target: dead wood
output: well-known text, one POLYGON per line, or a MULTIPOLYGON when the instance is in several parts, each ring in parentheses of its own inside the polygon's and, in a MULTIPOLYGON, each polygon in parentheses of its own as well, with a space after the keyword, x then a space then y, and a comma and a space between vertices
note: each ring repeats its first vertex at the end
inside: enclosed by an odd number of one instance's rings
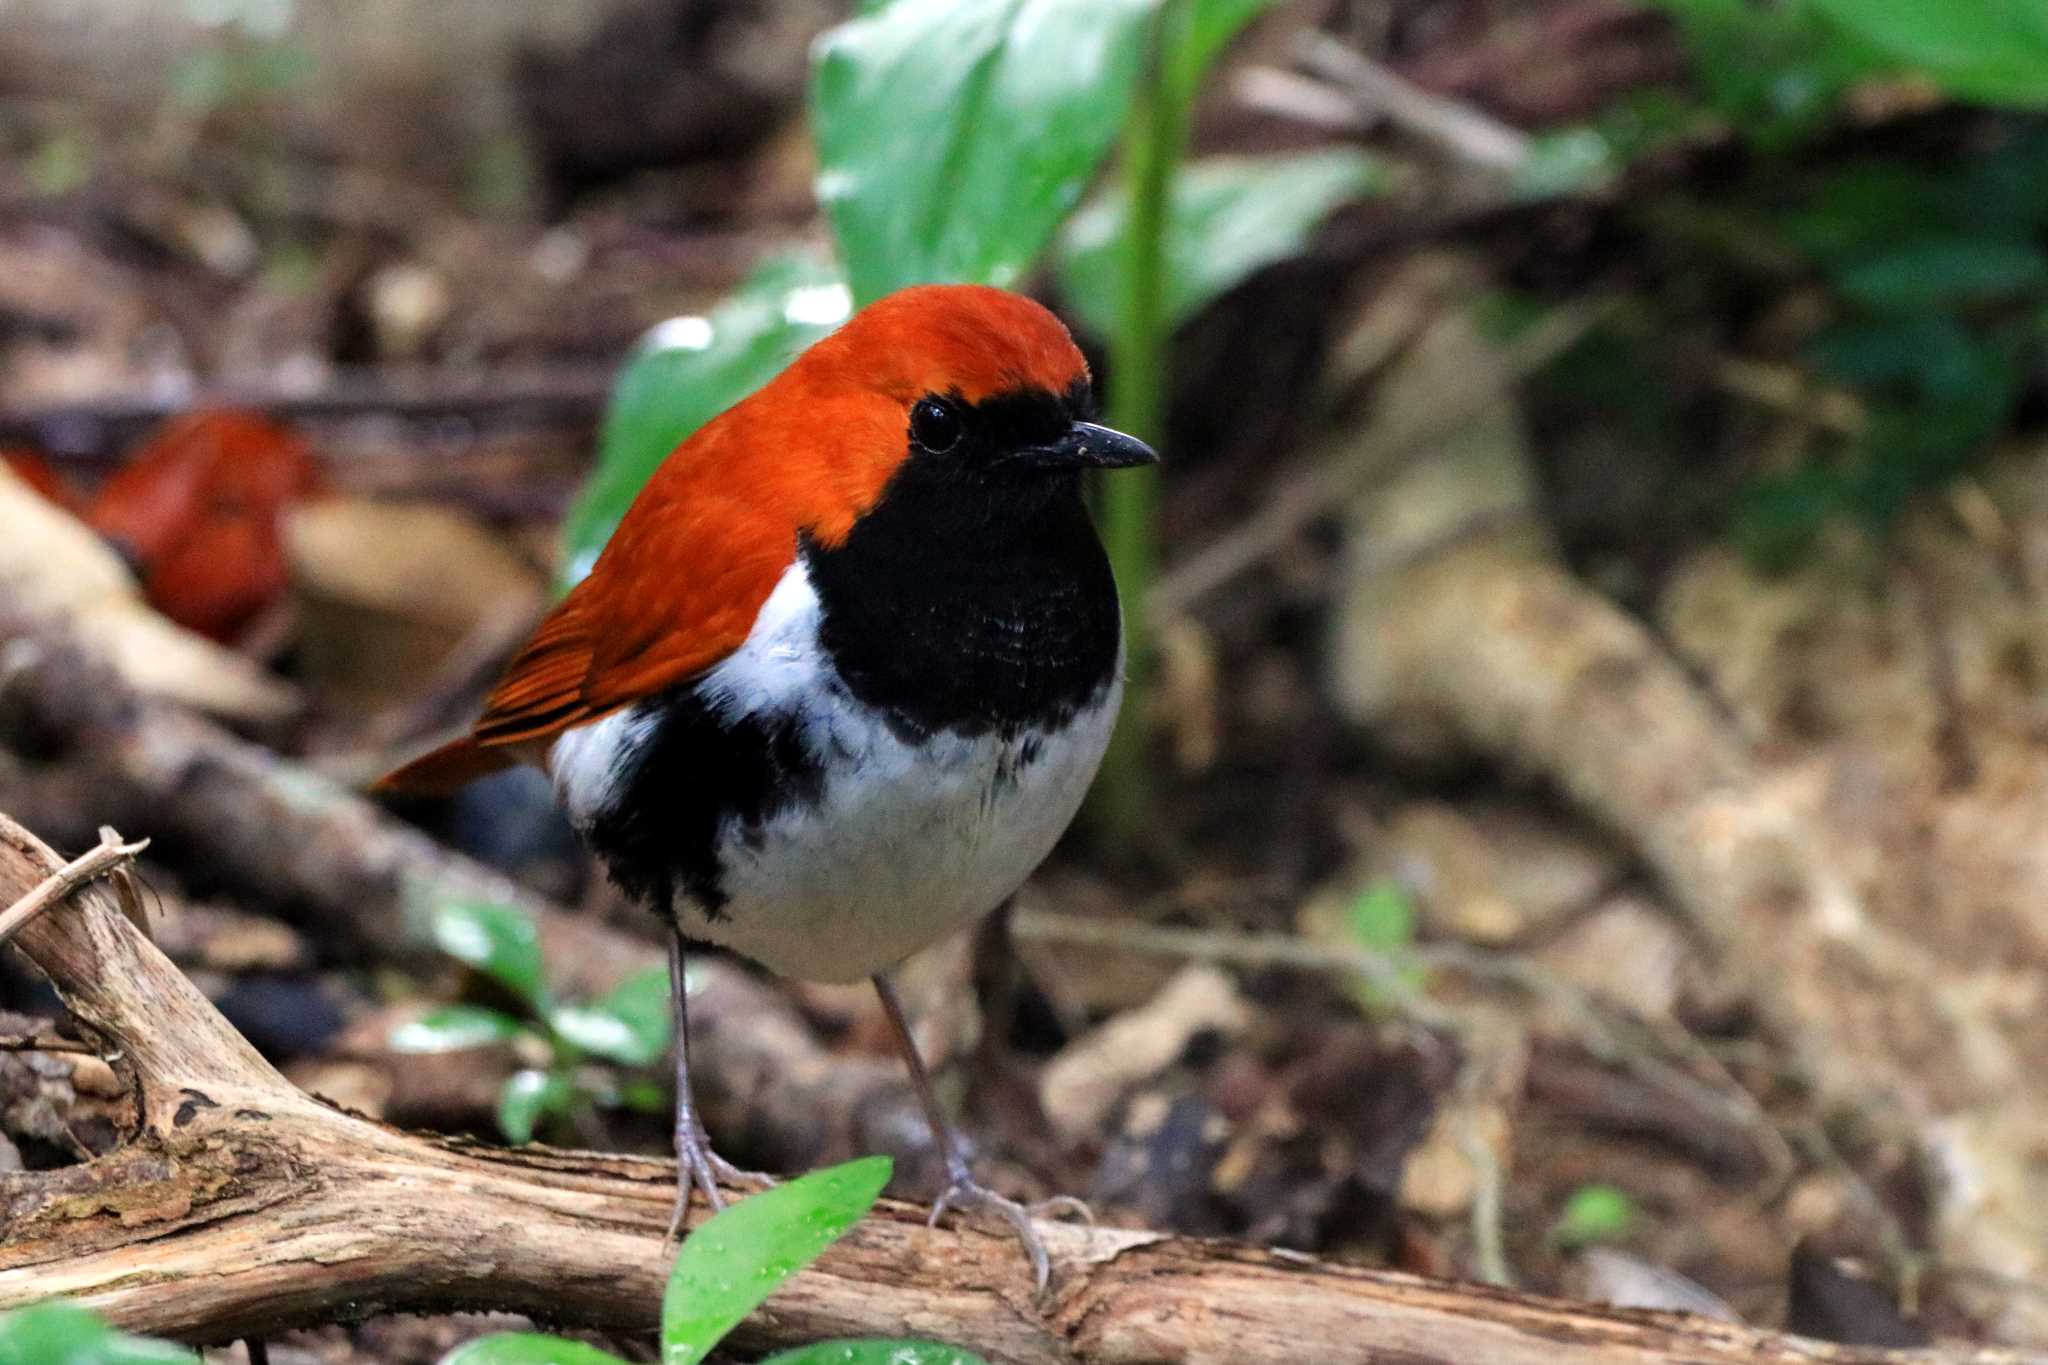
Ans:
MULTIPOLYGON (((671 1164, 535 1148, 506 1152, 416 1136, 323 1105, 291 1087, 125 919, 103 889, 86 885, 24 928, 17 941, 134 1090, 142 1135, 129 1146, 80 1166, 0 1176, 0 1309, 58 1294, 78 1298, 127 1328, 203 1342, 385 1312, 496 1308, 594 1328, 647 1329, 656 1320, 671 1164)), ((1306 1256, 1139 1232, 1046 1225, 1057 1271, 1050 1296, 1034 1303, 1024 1265, 1006 1235, 923 1227, 918 1210, 890 1203, 777 1295, 735 1341, 757 1350, 838 1334, 930 1333, 1017 1365, 1275 1361, 1631 1365, 1833 1362, 1837 1365, 2041 1365, 2043 1358, 2010 1351, 1899 1352, 1832 1346, 1692 1317, 1624 1312, 1330 1264, 1306 1256)), ((0 900, 41 883, 62 862, 33 835, 0 816, 0 900)))

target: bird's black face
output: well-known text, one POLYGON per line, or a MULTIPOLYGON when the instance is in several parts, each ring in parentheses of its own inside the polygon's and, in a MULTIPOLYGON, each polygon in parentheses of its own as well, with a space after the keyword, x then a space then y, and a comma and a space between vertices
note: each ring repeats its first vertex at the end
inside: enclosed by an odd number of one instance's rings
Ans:
POLYGON ((1142 441, 1093 422, 1094 401, 1090 384, 1083 378, 1061 395, 1046 390, 1015 390, 968 403, 955 394, 925 396, 912 406, 908 422, 909 463, 920 475, 966 479, 1013 486, 1050 480, 1056 485, 1068 484, 1081 469, 1129 467, 1157 462, 1157 454, 1142 441))
POLYGON ((1119 607, 1109 564, 1079 492, 1084 469, 1152 463, 1157 458, 1148 445, 1092 423, 1092 397, 1084 381, 1064 393, 1015 391, 968 403, 955 394, 927 394, 907 414, 907 455, 879 496, 838 546, 805 544, 805 559, 824 610, 821 636, 854 696, 886 711, 912 735, 1065 724, 1114 674, 1120 635, 1119 607))

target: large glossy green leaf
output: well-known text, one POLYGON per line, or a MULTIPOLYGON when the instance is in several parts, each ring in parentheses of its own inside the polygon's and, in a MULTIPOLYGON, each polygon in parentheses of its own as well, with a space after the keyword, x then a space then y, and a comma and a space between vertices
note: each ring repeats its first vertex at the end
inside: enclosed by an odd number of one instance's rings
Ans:
POLYGON ((515 907, 485 902, 451 901, 435 907, 432 923, 435 941, 443 951, 495 980, 529 1003, 542 1003, 545 993, 537 931, 530 915, 515 907))
POLYGON ((667 967, 656 966, 631 976, 603 997, 586 1005, 556 1009, 549 1018, 556 1032, 570 1044, 582 1050, 630 1066, 645 1066, 661 1059, 668 1050, 672 1031, 672 1008, 667 967))
POLYGON ((440 1365, 628 1365, 618 1357, 586 1344, 537 1333, 499 1333, 475 1339, 456 1348, 441 1358, 440 1365))
POLYGON ((907 284, 937 281, 1015 285, 1032 266, 1062 219, 1078 204, 1101 161, 1116 139, 1142 64, 1144 34, 1155 0, 901 0, 828 31, 817 45, 810 104, 820 162, 818 193, 835 229, 856 299, 866 302, 907 284))
POLYGON ((388 1041, 393 1051, 427 1053, 457 1051, 509 1042, 525 1031, 519 1021, 497 1010, 465 1005, 453 1005, 436 1009, 399 1025, 391 1031, 388 1041))
POLYGON ((932 1342, 895 1339, 849 1339, 824 1342, 780 1353, 762 1361, 759 1365, 988 1365, 983 1357, 954 1347, 932 1342))
POLYGON ((169 1343, 120 1334, 91 1312, 66 1303, 52 1302, 0 1315, 0 1365, 199 1365, 199 1358, 189 1350, 169 1343))
POLYGON ((2038 0, 1809 0, 1839 26, 1909 68, 1926 73, 1950 93, 1965 99, 2048 108, 2048 9, 2038 0))
POLYGON ((638 492, 668 453, 710 419, 762 386, 806 347, 844 320, 851 308, 846 288, 834 266, 811 257, 781 257, 765 263, 709 315, 674 318, 652 329, 629 357, 614 387, 602 426, 596 467, 565 521, 562 579, 566 587, 585 575, 638 492))
POLYGON ((697 1365, 737 1323, 855 1224, 873 1204, 890 1176, 891 1161, 876 1155, 819 1171, 742 1200, 704 1223, 684 1241, 671 1271, 662 1309, 662 1365, 697 1365))
MULTIPOLYGON (((1299 252, 1313 230, 1335 207, 1379 190, 1387 181, 1382 163, 1355 149, 1334 149, 1260 158, 1216 157, 1189 166, 1174 180, 1166 232, 1166 317, 1170 326, 1184 321, 1207 303, 1260 268, 1299 252)), ((1099 335, 1112 334, 1118 302, 1126 295, 1121 283, 1127 257, 1120 247, 1128 196, 1114 189, 1095 200, 1069 224, 1060 241, 1058 265, 1062 296, 1099 335)))

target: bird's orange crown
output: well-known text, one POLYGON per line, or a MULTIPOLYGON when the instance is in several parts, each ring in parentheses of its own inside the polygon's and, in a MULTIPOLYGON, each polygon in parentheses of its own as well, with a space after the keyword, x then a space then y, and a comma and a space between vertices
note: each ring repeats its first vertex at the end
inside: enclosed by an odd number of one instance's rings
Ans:
POLYGON ((806 351, 770 383, 713 419, 672 452, 643 488, 590 572, 543 621, 490 696, 471 734, 415 760, 382 780, 385 789, 438 794, 521 759, 539 759, 562 731, 682 683, 715 665, 740 645, 805 535, 824 545, 840 544, 907 456, 909 409, 926 395, 950 396, 969 403, 1012 390, 1062 395, 1088 376, 1085 360, 1059 319, 1030 299, 986 286, 938 285, 907 288, 874 302, 806 351))

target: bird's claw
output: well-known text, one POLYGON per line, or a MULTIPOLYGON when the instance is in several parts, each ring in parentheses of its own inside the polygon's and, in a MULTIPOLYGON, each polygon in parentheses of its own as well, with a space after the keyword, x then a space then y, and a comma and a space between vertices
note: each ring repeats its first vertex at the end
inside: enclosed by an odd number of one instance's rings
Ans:
POLYGON ((736 1166, 709 1149, 707 1144, 704 1154, 711 1171, 719 1182, 730 1185, 736 1185, 758 1191, 775 1187, 778 1183, 778 1178, 768 1173, 748 1170, 736 1166))
POLYGON ((679 1240, 686 1218, 693 1189, 702 1190, 713 1213, 721 1211, 726 1205, 721 1183, 757 1189, 773 1187, 777 1182, 772 1176, 739 1168, 720 1156, 711 1148, 708 1136, 699 1131, 678 1144, 678 1177, 675 1204, 665 1243, 672 1245, 679 1240))
POLYGON ((977 1182, 968 1171, 956 1170, 932 1207, 927 1226, 936 1227, 948 1208, 996 1216, 1009 1225, 1029 1260, 1036 1290, 1042 1294, 1050 1280, 1050 1257, 1034 1225, 1034 1219, 1078 1215, 1092 1223, 1092 1213, 1084 1202, 1070 1196, 1058 1196, 1027 1206, 991 1191, 977 1182))

